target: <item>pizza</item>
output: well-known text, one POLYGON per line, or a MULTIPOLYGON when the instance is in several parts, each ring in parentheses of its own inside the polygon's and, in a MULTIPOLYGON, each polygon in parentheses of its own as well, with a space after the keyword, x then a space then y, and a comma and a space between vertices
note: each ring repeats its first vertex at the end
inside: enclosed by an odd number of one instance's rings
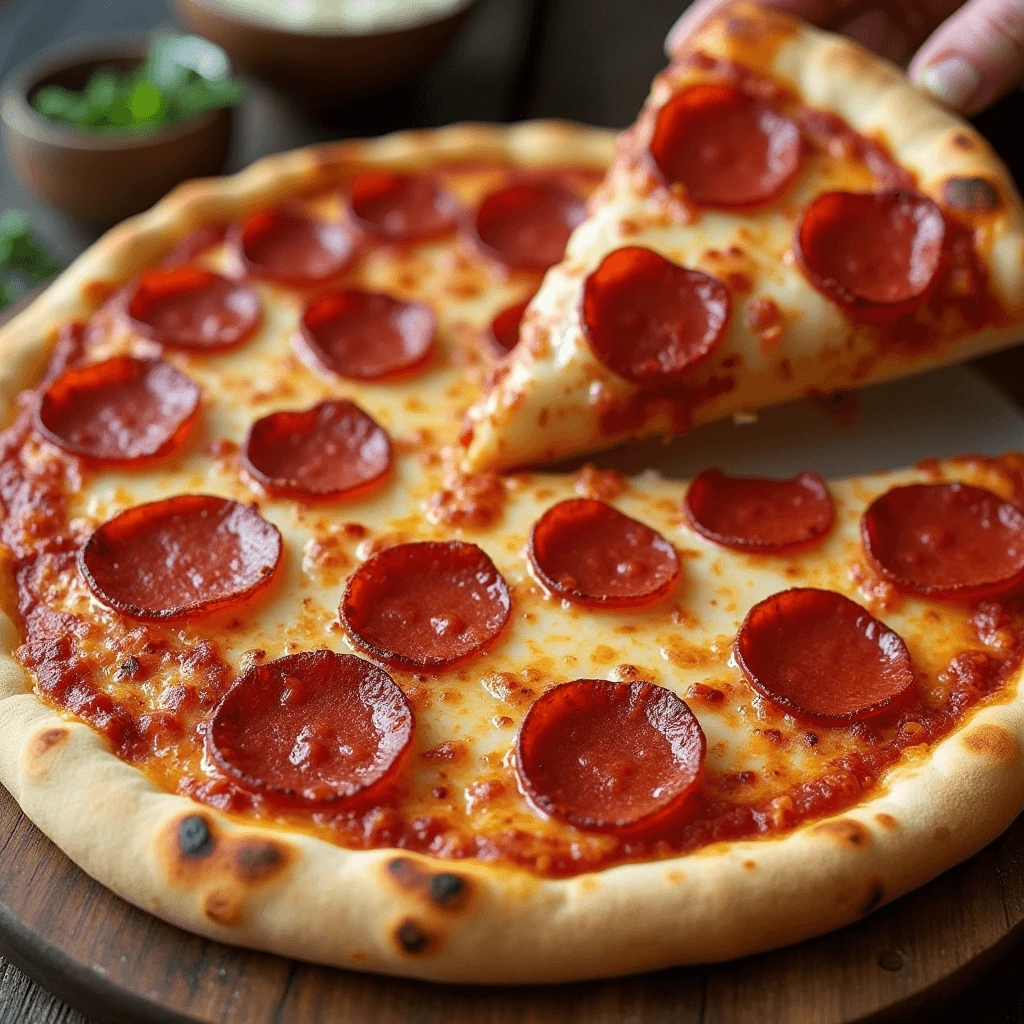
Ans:
POLYGON ((691 482, 584 467, 573 473, 463 473, 463 414, 501 374, 501 351, 516 347, 515 319, 584 216, 615 146, 608 132, 538 122, 504 129, 465 125, 271 157, 233 179, 192 183, 105 237, 0 334, 0 552, 0 778, 30 818, 80 866, 123 898, 174 924, 214 939, 341 967, 446 981, 502 983, 583 979, 736 956, 798 940, 851 922, 970 855, 1001 832, 1023 806, 1024 455, 959 459, 849 480, 734 478, 709 465, 691 482))
POLYGON ((747 417, 766 405, 814 393, 831 393, 918 371, 1016 343, 1024 331, 1024 206, 1008 172, 979 133, 912 86, 901 71, 850 41, 750 4, 737 4, 716 15, 678 50, 671 65, 655 79, 647 104, 622 139, 614 165, 586 220, 573 235, 564 261, 549 274, 525 314, 521 342, 495 375, 494 386, 471 412, 463 438, 471 470, 516 468, 590 452, 631 438, 682 433, 690 426, 726 416, 747 417))

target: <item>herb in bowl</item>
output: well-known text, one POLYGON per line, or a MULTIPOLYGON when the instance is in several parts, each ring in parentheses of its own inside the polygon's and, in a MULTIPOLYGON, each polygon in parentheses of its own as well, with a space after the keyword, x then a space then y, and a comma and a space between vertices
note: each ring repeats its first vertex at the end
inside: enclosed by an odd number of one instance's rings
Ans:
POLYGON ((22 211, 10 210, 0 215, 0 309, 14 302, 29 288, 42 283, 57 273, 62 268, 42 247, 33 235, 28 217, 22 211))
POLYGON ((236 105, 242 97, 242 86, 229 76, 229 64, 224 52, 214 44, 195 36, 161 34, 153 39, 146 61, 137 69, 126 71, 111 67, 96 69, 82 91, 55 85, 41 87, 31 98, 32 106, 51 121, 80 131, 99 132, 123 131, 171 125, 208 111, 236 105))

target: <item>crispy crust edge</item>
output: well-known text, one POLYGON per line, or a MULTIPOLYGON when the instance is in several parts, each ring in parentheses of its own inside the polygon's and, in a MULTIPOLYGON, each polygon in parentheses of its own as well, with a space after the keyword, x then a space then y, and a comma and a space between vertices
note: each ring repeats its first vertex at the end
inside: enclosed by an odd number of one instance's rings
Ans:
MULTIPOLYGON (((848 813, 806 826, 783 838, 710 847, 691 856, 620 867, 567 880, 548 880, 486 864, 437 860, 396 850, 351 851, 299 834, 239 823, 213 809, 156 789, 138 770, 118 759, 91 728, 60 716, 37 699, 27 675, 12 657, 20 639, 9 615, 0 612, 0 779, 35 824, 88 873, 128 901, 168 921, 216 940, 359 970, 466 983, 549 982, 632 973, 680 963, 721 960, 785 944, 839 927, 924 882, 983 847, 1010 824, 1024 802, 1024 702, 1014 681, 1007 703, 980 708, 952 735, 928 753, 909 758, 890 775, 883 792, 848 813)), ((311 184, 322 165, 322 149, 268 159, 234 179, 185 185, 156 208, 108 234, 1 335, 0 409, 37 378, 58 324, 89 311, 83 288, 98 277, 119 282, 208 217, 229 216, 311 184)), ((608 136, 566 126, 533 125, 510 129, 457 128, 326 148, 330 159, 392 161, 468 147, 522 144, 543 163, 542 153, 607 156, 608 136)))

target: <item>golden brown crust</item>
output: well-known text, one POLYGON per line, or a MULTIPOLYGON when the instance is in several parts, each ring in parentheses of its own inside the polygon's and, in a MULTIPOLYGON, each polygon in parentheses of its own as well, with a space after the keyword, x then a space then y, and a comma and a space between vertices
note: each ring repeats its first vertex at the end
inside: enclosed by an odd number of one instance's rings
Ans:
MULTIPOLYGON (((840 926, 910 889, 979 849, 1007 826, 1024 802, 1024 776, 1018 750, 1024 731, 1024 701, 1011 681, 1005 703, 985 706, 927 756, 909 757, 891 773, 882 792, 842 817, 809 825, 784 838, 709 847, 692 856, 617 867, 598 874, 555 880, 478 862, 446 862, 397 850, 350 851, 300 833, 240 824, 223 813, 156 788, 135 768, 113 756, 103 738, 83 724, 66 720, 41 703, 12 655, 20 639, 9 615, 0 613, 0 777, 32 820, 78 864, 121 896, 170 922, 212 938, 339 966, 448 981, 537 982, 628 973, 679 963, 722 959, 787 943, 840 926)), ((325 161, 308 153, 270 160, 236 179, 187 186, 151 212, 106 236, 0 337, 0 349, 11 357, 0 374, 0 400, 8 408, 18 391, 34 382, 59 323, 90 311, 83 290, 99 277, 119 284, 206 218, 232 216, 304 185, 325 161)), ((405 152, 410 160, 446 147, 513 144, 537 153, 600 154, 608 136, 565 127, 540 125, 508 130, 458 129, 406 137, 409 148, 392 139, 332 149, 371 160, 405 152)))

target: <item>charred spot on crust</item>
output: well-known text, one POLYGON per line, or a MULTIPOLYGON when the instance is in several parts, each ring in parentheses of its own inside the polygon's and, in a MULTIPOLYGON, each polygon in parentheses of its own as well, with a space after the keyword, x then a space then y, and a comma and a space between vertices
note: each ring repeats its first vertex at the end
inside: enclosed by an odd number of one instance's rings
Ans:
POLYGON ((41 732, 32 740, 31 752, 33 756, 39 757, 44 755, 64 741, 69 734, 67 729, 62 727, 52 727, 41 732))
POLYGON ((974 149, 974 142, 969 135, 961 132, 956 134, 952 138, 952 143, 956 148, 967 151, 974 149))
POLYGON ((442 908, 449 909, 459 903, 467 893, 468 887, 465 879, 455 873, 447 872, 442 872, 431 877, 428 884, 428 894, 432 902, 442 908))
POLYGON ((1001 204, 999 192, 988 179, 976 176, 969 177, 952 177, 946 180, 943 186, 943 201, 946 205, 955 209, 973 212, 988 212, 999 208, 1001 204))
POLYGON ((237 924, 243 915, 243 904, 237 896, 229 892, 214 890, 207 894, 203 902, 203 911, 205 916, 216 923, 226 926, 237 924))
POLYGON ((426 953, 432 945, 432 939, 413 919, 406 919, 397 928, 395 934, 396 939, 403 951, 410 955, 420 955, 426 953))
POLYGON ((885 812, 880 812, 874 815, 877 824, 886 829, 891 831, 899 827, 899 821, 892 815, 885 812))
POLYGON ((443 910, 449 911, 457 909, 463 905, 469 895, 470 890, 468 881, 462 876, 452 872, 433 873, 409 857, 397 856, 387 861, 385 866, 390 877, 404 890, 424 896, 435 906, 443 910))
POLYGON ((849 818, 840 818, 824 821, 815 826, 813 831, 818 834, 826 835, 836 840, 839 844, 856 848, 867 846, 871 840, 870 833, 861 823, 849 818))
POLYGON ((964 746, 971 752, 1001 765, 1010 766, 1015 765, 1019 759, 1020 751, 1017 739, 1009 730, 997 724, 980 724, 966 733, 963 740, 964 746))
POLYGON ((261 881, 274 874, 285 864, 286 856, 274 842, 255 839, 248 839, 241 842, 234 854, 234 863, 237 874, 246 881, 261 881))
POLYGON ((879 906, 883 900, 885 895, 885 891, 882 878, 876 877, 869 880, 866 892, 860 904, 859 913, 862 916, 869 914, 879 906))
POLYGON ((211 855, 215 848, 215 840, 205 817, 194 813, 180 820, 177 832, 178 848, 182 856, 188 859, 202 859, 211 855))
POLYGON ((386 867, 387 871, 400 886, 407 889, 417 889, 422 883, 423 872, 413 860, 407 857, 394 857, 387 862, 386 867))

